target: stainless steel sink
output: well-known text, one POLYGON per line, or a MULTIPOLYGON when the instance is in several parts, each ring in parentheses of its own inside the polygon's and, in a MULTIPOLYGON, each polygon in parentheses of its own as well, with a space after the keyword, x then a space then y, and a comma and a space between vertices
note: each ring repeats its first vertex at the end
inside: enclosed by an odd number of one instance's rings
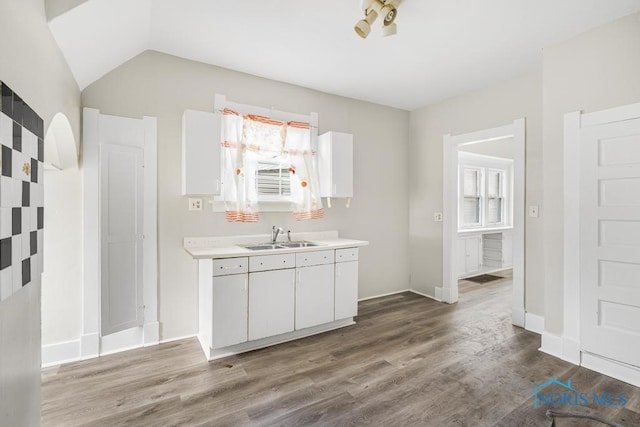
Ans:
POLYGON ((290 242, 282 243, 279 245, 289 248, 300 248, 318 246, 320 245, 315 243, 304 241, 296 241, 294 242, 290 242))
POLYGON ((254 245, 242 246, 245 248, 251 250, 264 250, 279 249, 283 249, 286 247, 278 244, 257 244, 259 245, 254 245))

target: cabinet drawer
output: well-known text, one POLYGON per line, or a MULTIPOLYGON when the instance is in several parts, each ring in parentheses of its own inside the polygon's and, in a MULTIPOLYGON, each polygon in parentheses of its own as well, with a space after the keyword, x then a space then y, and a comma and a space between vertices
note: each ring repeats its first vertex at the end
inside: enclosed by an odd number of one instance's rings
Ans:
POLYGON ((245 273, 248 271, 248 257, 238 257, 240 258, 217 259, 213 259, 213 276, 219 276, 236 274, 245 273))
POLYGON ((300 253, 296 253, 296 266, 299 267, 334 263, 334 250, 326 250, 324 251, 304 252, 300 253))
POLYGON ((335 250, 335 262, 341 262, 354 261, 358 260, 358 248, 348 248, 344 249, 339 249, 335 250))
POLYGON ((249 271, 253 272, 280 269, 295 268, 296 258, 294 252, 289 254, 283 254, 259 256, 250 257, 249 262, 249 271))

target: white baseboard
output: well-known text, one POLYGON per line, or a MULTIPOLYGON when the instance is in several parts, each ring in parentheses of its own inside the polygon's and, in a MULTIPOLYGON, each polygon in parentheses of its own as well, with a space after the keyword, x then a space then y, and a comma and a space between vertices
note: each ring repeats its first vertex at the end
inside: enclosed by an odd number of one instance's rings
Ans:
POLYGON ((367 297, 359 299, 358 302, 360 302, 378 298, 394 295, 410 291, 409 289, 404 289, 402 290, 396 291, 388 293, 378 295, 374 296, 367 297))
POLYGON ((543 334, 544 330, 544 317, 532 314, 533 313, 525 313, 525 320, 524 324, 526 330, 539 334, 543 334))
POLYGON ((512 307, 512 324, 519 327, 524 328, 525 326, 526 314, 524 309, 520 308, 512 307))
POLYGON ((582 355, 582 366, 600 373, 604 374, 640 388, 640 370, 639 368, 589 353, 583 352, 582 355))
POLYGON ((80 339, 81 347, 81 360, 89 359, 99 357, 100 345, 100 337, 98 333, 85 334, 81 335, 80 339))
POLYGON ((435 287, 435 300, 443 302, 450 304, 456 303, 458 300, 458 291, 456 286, 456 289, 441 287, 435 287))
POLYGON ((542 347, 538 350, 559 358, 575 365, 581 365, 581 353, 579 345, 577 341, 570 338, 547 332, 548 331, 543 331, 542 336, 542 347))
POLYGON ((562 355, 563 341, 561 336, 544 331, 541 338, 541 346, 539 350, 550 355, 563 359, 562 355))
POLYGON ((160 340, 159 336, 160 330, 160 326, 159 322, 151 322, 153 323, 148 323, 143 326, 143 333, 144 345, 145 347, 159 344, 160 340))
POLYGON ((435 287, 435 300, 441 302, 442 302, 442 287, 435 287))
POLYGON ((408 291, 417 295, 425 297, 430 299, 438 301, 437 300, 434 296, 433 296, 411 289, 408 291))
POLYGON ((196 337, 197 339, 198 335, 196 334, 192 334, 194 335, 189 335, 178 337, 170 338, 161 340, 159 343, 162 344, 188 339, 196 337))
POLYGON ((42 362, 41 367, 44 368, 63 364, 78 361, 81 359, 81 343, 80 339, 51 344, 42 346, 42 362))

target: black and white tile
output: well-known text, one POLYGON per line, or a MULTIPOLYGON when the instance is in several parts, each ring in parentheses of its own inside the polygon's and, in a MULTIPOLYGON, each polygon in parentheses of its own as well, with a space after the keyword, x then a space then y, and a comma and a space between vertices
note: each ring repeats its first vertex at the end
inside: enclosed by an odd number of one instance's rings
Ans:
POLYGON ((22 288, 39 279, 42 272, 43 260, 44 197, 43 174, 44 146, 44 124, 42 119, 15 93, 6 85, 0 81, 0 246, 0 301, 4 301, 22 288))

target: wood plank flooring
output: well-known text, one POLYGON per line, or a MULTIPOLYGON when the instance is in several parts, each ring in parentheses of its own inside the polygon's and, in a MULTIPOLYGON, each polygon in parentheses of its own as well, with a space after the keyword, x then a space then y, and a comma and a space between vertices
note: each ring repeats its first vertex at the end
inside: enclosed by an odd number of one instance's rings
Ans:
MULTIPOLYGON (((408 292, 361 302, 356 325, 316 336, 212 362, 206 361, 196 339, 189 339, 42 370, 42 421, 44 426, 176 426, 181 425, 224 426, 295 426, 308 425, 331 426, 362 425, 387 426, 547 426, 546 407, 533 409, 533 388, 549 379, 569 380, 583 392, 625 392, 629 401, 625 407, 586 407, 571 410, 595 413, 626 426, 640 426, 640 389, 538 352, 540 336, 510 325, 511 279, 507 278, 486 284, 460 283, 460 303, 448 306, 408 292)), ((579 426, 602 425, 581 420, 559 419, 556 426, 579 426)))

